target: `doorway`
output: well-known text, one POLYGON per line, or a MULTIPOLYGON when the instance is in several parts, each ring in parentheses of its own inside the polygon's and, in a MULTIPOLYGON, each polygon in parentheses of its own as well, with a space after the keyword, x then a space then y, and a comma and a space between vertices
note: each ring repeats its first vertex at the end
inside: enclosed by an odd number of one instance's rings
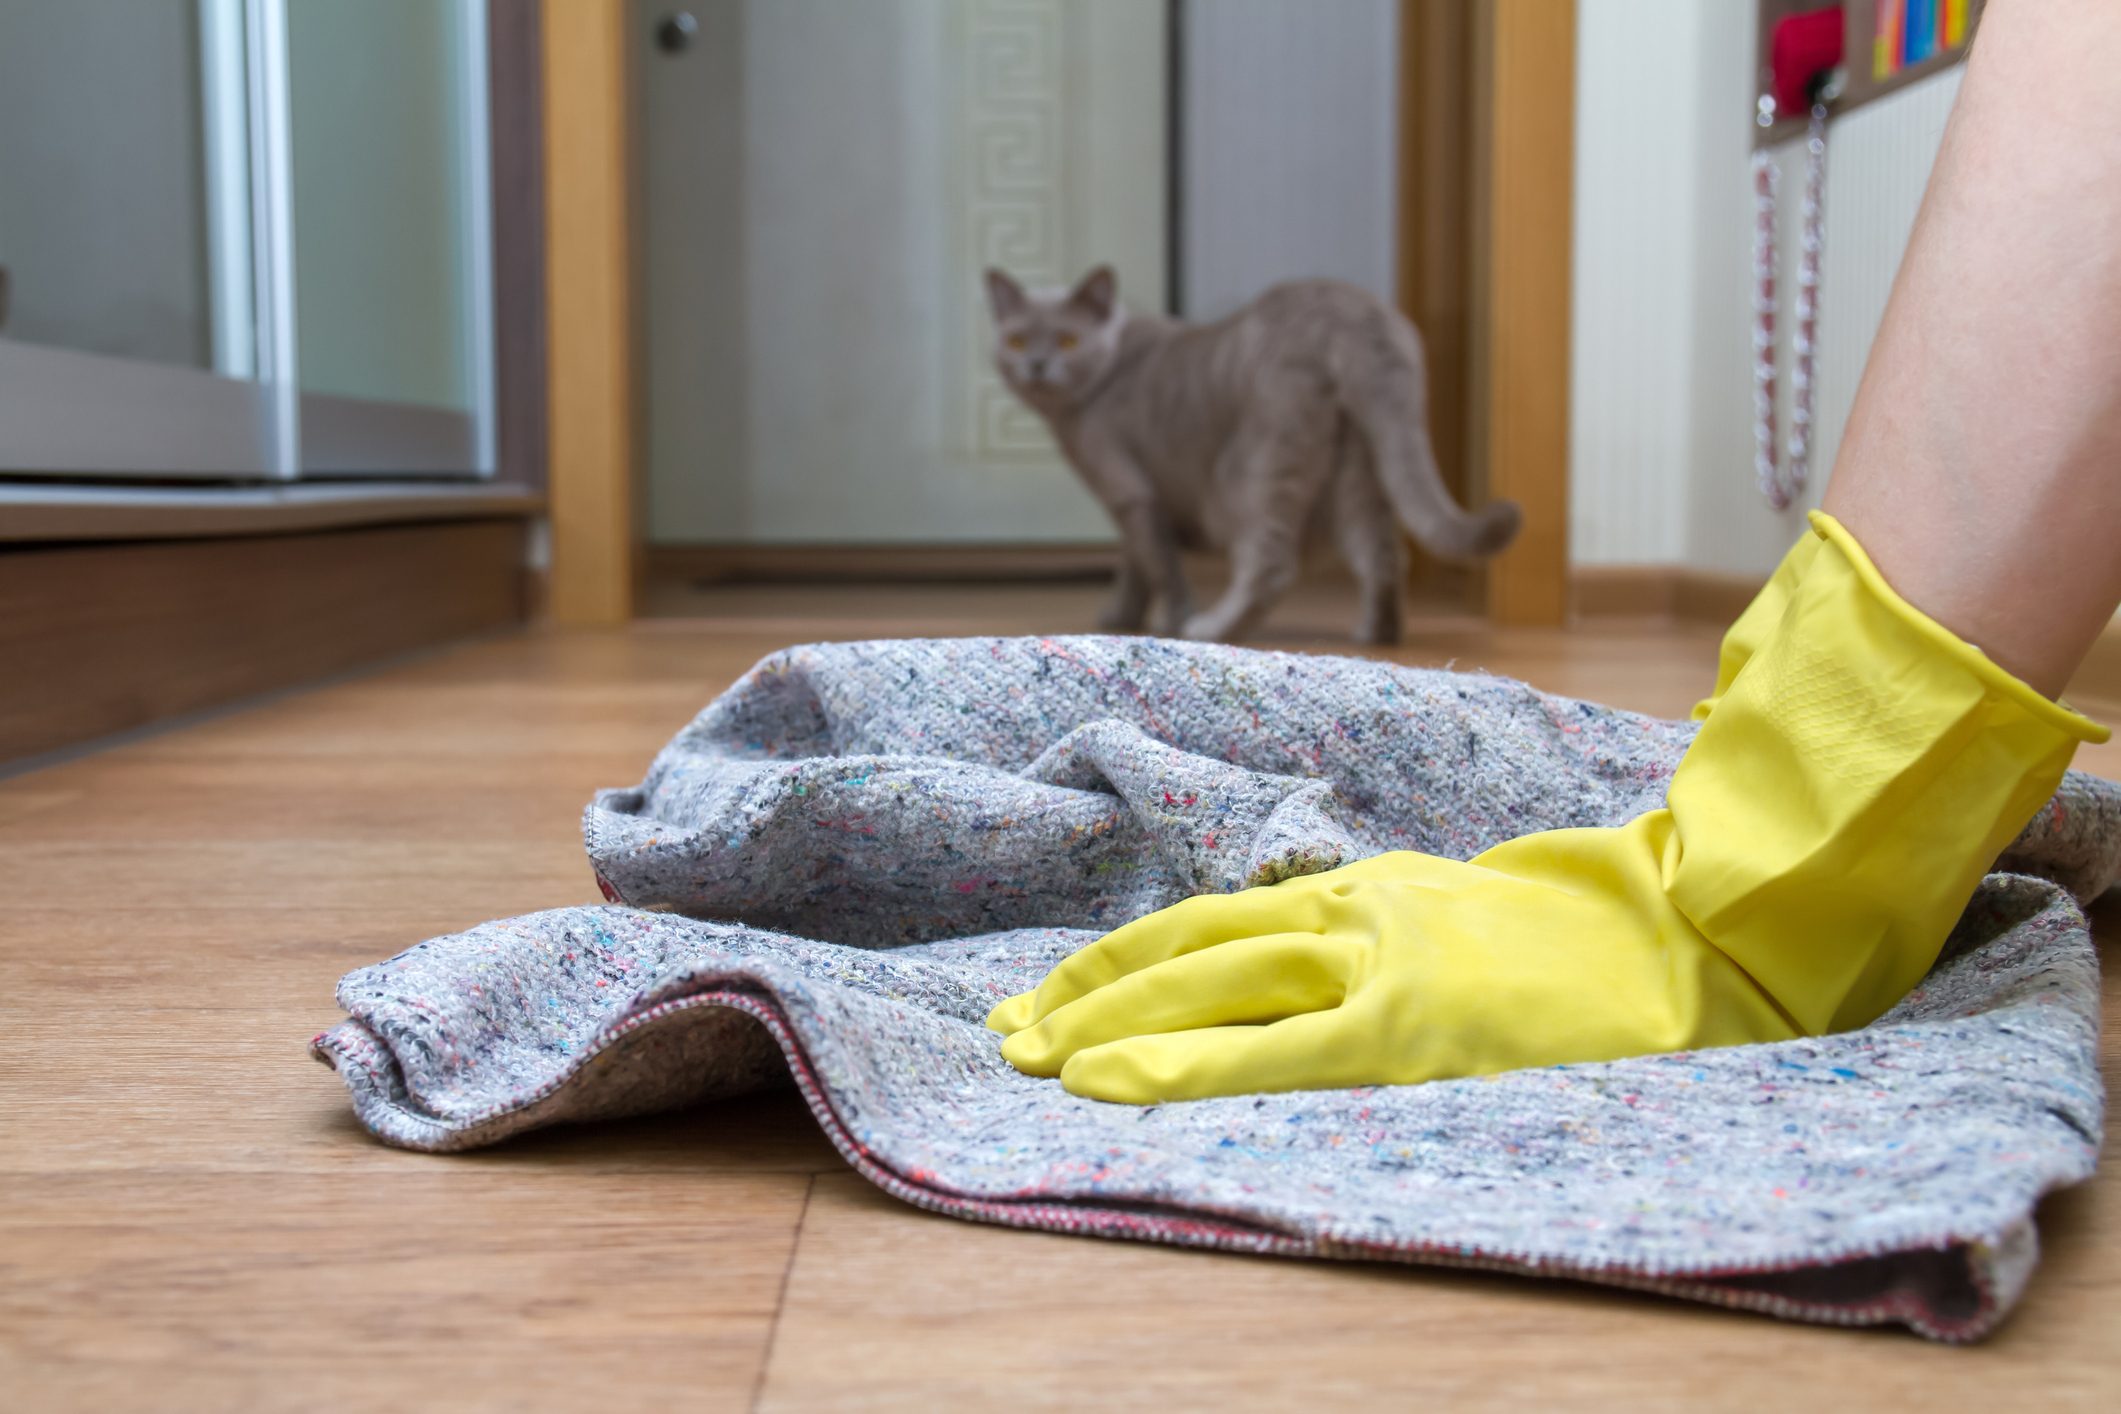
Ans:
MULTIPOLYGON (((1271 230, 1369 223, 1383 244, 1361 256, 1430 336, 1441 436, 1461 496, 1514 495, 1528 511, 1524 542, 1466 594, 1513 622, 1559 622, 1565 597, 1567 285, 1574 6, 1527 0, 1364 0, 1317 12, 1276 42, 1293 9, 1274 0, 720 0, 687 8, 628 0, 637 173, 638 559, 651 579, 870 577, 880 574, 1038 572, 1110 563, 1111 529, 1027 413, 1013 404, 987 367, 979 267, 997 263, 1036 283, 1058 283, 1107 258, 1135 306, 1203 315, 1210 263, 1194 249, 1203 230, 1270 246, 1271 230), (1246 150, 1242 103, 1215 123, 1211 88, 1267 106, 1268 87, 1231 78, 1248 21, 1281 75, 1301 68, 1328 12, 1343 26, 1374 26, 1310 100, 1310 117, 1365 93, 1366 118, 1295 159, 1307 181, 1326 167, 1382 168, 1338 201, 1267 182, 1288 123, 1258 125, 1246 150), (1219 137, 1231 151, 1218 203, 1203 148, 1219 137)), ((1284 262, 1285 276, 1351 272, 1284 262)))
POLYGON ((1165 17, 1162 6, 1130 0, 874 0, 713 0, 688 7, 689 28, 675 31, 667 4, 635 0, 643 196, 646 531, 667 565, 743 548, 1097 543, 1111 536, 1101 511, 988 367, 982 267, 997 264, 1038 285, 1065 283, 1099 260, 1112 262, 1130 301, 1160 311, 1166 303, 1165 17))

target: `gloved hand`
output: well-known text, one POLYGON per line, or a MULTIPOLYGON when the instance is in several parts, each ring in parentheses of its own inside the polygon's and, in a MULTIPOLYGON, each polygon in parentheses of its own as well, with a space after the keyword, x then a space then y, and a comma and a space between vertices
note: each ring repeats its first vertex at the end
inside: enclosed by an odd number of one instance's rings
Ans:
POLYGON ((1405 852, 1236 894, 1197 897, 1126 925, 1061 963, 1036 991, 1006 1000, 989 1016, 1011 1064, 1093 1098, 1140 1103, 1261 1091, 1403 1083, 1661 1051, 1774 1040, 1859 1026, 1880 1016, 1924 975, 1988 865, 2055 789, 2078 740, 2104 740, 2104 730, 2034 692, 1898 597, 1839 523, 1815 514, 1810 563, 1792 576, 1786 604, 1710 715, 1673 778, 1666 806, 1618 828, 1544 832, 1501 844, 1466 864, 1405 852))
POLYGON ((1693 721, 1704 721, 1780 621, 1822 541, 1818 534, 1808 530, 1789 549, 1768 581, 1727 630, 1720 644, 1717 680, 1710 696, 1696 703, 1689 714, 1693 721))

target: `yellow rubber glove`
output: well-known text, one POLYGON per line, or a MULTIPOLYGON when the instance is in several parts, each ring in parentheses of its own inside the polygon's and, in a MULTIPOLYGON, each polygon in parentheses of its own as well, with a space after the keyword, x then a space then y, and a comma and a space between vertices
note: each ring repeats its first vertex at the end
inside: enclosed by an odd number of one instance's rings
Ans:
POLYGON ((1086 1096, 1138 1103, 1264 1091, 1402 1083, 1669 1050, 1773 1040, 1860 1026, 1882 1014, 1924 975, 1989 864, 2055 789, 2078 740, 2104 740, 2104 730, 2036 693, 1895 595, 1842 526, 1815 515, 1816 545, 1779 618, 1710 716, 1674 776, 1666 807, 1618 828, 1553 831, 1512 840, 1464 863, 1404 852, 1242 893, 1198 897, 1126 925, 1061 963, 1036 991, 1006 1000, 989 1016, 1011 1064, 1086 1096))
POLYGON ((1795 542, 1766 584, 1724 634, 1719 653, 1718 676, 1711 695, 1694 705, 1690 714, 1693 721, 1704 720, 1778 624, 1806 570, 1822 542, 1818 534, 1808 531, 1795 542))

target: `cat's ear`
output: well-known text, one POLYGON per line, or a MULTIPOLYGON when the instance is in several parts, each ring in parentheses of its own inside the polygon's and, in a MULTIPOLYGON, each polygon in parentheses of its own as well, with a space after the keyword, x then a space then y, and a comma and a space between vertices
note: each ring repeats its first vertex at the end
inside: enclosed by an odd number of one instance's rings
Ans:
POLYGON ((1116 304, 1116 274, 1110 265, 1100 265, 1084 276, 1070 293, 1067 303, 1073 309, 1086 315, 1098 323, 1103 323, 1111 317, 1116 304))
POLYGON ((1022 314, 1028 309, 1029 300, 1022 286, 1005 272, 996 267, 989 267, 983 272, 991 312, 997 323, 1022 314))

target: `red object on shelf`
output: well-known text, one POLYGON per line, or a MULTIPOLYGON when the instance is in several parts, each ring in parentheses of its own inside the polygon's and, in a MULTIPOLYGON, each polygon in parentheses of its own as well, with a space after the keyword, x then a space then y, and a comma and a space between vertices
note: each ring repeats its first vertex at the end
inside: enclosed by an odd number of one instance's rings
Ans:
POLYGON ((1810 109, 1812 85, 1820 76, 1840 66, 1844 55, 1845 19, 1843 6, 1836 4, 1783 18, 1772 31, 1770 61, 1777 112, 1780 117, 1797 117, 1810 109))

